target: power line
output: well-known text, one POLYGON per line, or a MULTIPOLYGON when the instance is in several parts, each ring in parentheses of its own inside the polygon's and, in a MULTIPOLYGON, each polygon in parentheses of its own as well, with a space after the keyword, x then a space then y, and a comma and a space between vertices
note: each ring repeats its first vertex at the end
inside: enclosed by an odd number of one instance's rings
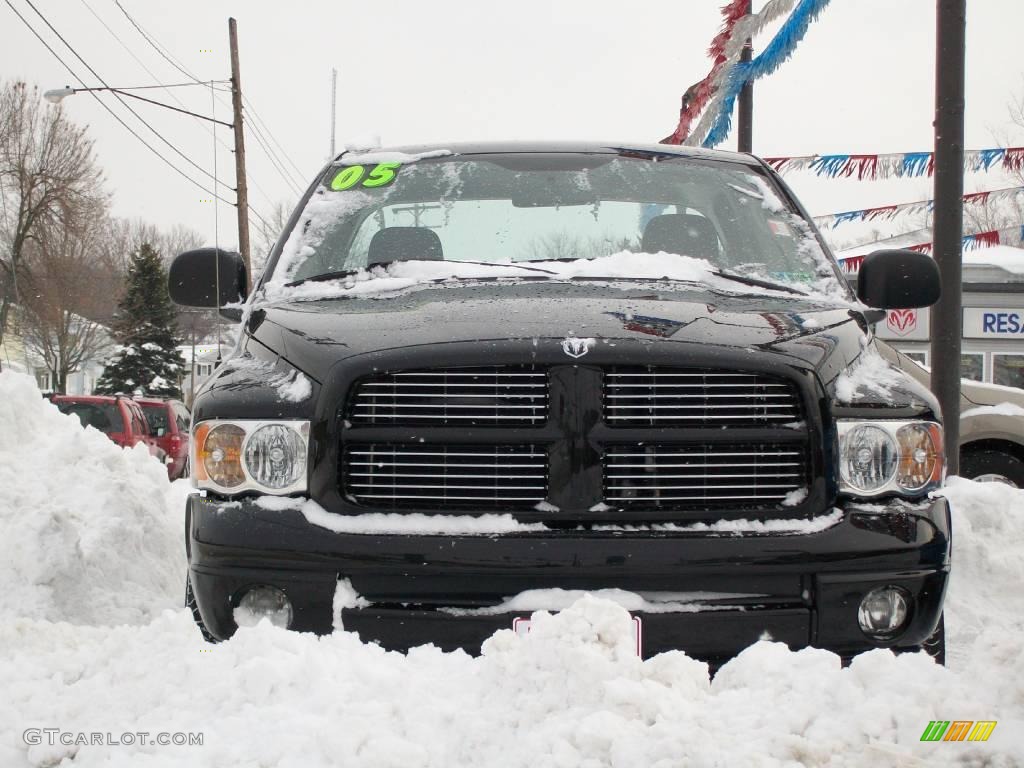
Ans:
MULTIPOLYGON (((86 0, 80 0, 90 13, 134 60, 156 81, 161 80, 132 49, 106 22, 89 4, 86 0)), ((230 80, 204 82, 193 79, 186 83, 165 85, 161 84, 146 86, 138 86, 138 88, 160 88, 164 90, 167 96, 184 109, 185 105, 170 88, 191 85, 203 85, 220 92, 230 92, 230 89, 215 88, 210 83, 230 83, 230 80)), ((272 205, 275 201, 259 182, 257 178, 247 169, 248 180, 261 192, 268 203, 272 205)), ((217 137, 215 132, 214 138, 219 145, 229 152, 234 152, 233 147, 217 137)), ((195 118, 197 122, 200 118, 195 118)))
POLYGON ((271 131, 248 98, 243 93, 243 100, 256 121, 263 127, 268 136, 272 139, 274 144, 281 150, 281 152, 298 174, 300 179, 305 180, 306 175, 288 155, 286 151, 277 140, 271 131))
MULTIPOLYGON (((173 170, 202 191, 230 205, 236 205, 236 203, 221 196, 190 176, 158 151, 129 125, 94 92, 89 90, 90 95, 126 129, 148 149, 173 170)), ((3 0, 29 30, 83 88, 87 88, 86 84, 77 74, 45 40, 31 24, 14 6, 10 0, 3 0)))
POLYGON ((296 180, 288 170, 269 144, 267 137, 259 130, 254 122, 250 121, 248 125, 252 134, 280 175, 294 190, 297 194, 301 194, 300 189, 305 180, 296 180))
POLYGON ((121 4, 119 0, 114 0, 117 6, 132 25, 140 34, 157 52, 162 57, 176 69, 187 77, 199 83, 203 82, 166 52, 155 41, 134 19, 121 4))
POLYGON ((167 139, 141 116, 115 91, 103 79, 96 70, 91 67, 70 43, 64 38, 38 9, 31 0, 24 0, 28 5, 52 32, 90 72, 96 78, 107 88, 111 90, 117 100, 158 138, 183 159, 202 173, 214 180, 215 186, 218 182, 212 174, 194 161, 167 139))
POLYGON ((301 190, 298 186, 285 172, 283 168, 279 165, 279 161, 275 160, 265 141, 258 132, 252 130, 252 135, 255 139, 257 143, 263 150, 266 154, 272 165, 282 178, 292 189, 297 195, 301 195, 301 190))
MULTIPOLYGON (((198 84, 205 83, 189 70, 135 20, 127 11, 119 0, 114 0, 116 5, 131 24, 151 47, 175 69, 198 84)), ((261 143, 261 147, 267 155, 275 169, 297 194, 301 195, 301 184, 305 182, 305 175, 286 154, 282 148, 282 152, 299 174, 300 185, 295 183, 295 179, 288 176, 283 172, 283 163, 270 148, 269 143, 265 138, 260 142, 261 137, 257 137, 257 143, 261 143)), ((266 132, 277 146, 281 146, 264 122, 256 112, 249 100, 243 94, 243 99, 255 119, 250 125, 255 138, 258 133, 257 122, 263 125, 266 132)), ((256 185, 265 196, 269 202, 273 202, 267 192, 260 186, 256 185)), ((218 99, 222 104, 227 106, 222 99, 218 99)))

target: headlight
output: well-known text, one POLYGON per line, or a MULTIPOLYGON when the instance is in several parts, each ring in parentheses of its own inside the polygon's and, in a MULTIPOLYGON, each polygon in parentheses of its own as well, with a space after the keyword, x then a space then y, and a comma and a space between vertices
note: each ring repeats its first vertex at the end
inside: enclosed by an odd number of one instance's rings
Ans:
POLYGON ((199 488, 231 493, 252 490, 268 493, 284 494, 305 491, 308 459, 309 421, 266 422, 262 421, 223 421, 211 420, 194 425, 191 447, 194 485, 199 488))
POLYGON ((277 490, 292 485, 304 474, 306 466, 306 441, 295 430, 281 424, 273 424, 259 428, 247 440, 245 450, 245 466, 252 478, 261 485, 277 490))
POLYGON ((856 496, 871 497, 887 494, 921 494, 940 486, 944 474, 943 434, 941 426, 935 422, 913 421, 873 421, 869 422, 840 420, 838 424, 840 490, 856 496))

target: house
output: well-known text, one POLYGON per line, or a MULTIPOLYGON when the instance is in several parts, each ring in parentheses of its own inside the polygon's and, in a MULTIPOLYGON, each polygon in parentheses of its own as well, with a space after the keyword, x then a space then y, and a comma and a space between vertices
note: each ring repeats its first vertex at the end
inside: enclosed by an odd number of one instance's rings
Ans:
MULTIPOLYGON (((41 391, 52 392, 54 384, 52 374, 42 358, 23 337, 19 324, 19 309, 13 306, 0 348, 0 362, 5 370, 12 370, 34 376, 41 391)), ((104 369, 104 362, 109 350, 112 340, 108 329, 101 327, 100 331, 102 339, 98 350, 75 370, 69 373, 66 382, 66 394, 85 395, 91 394, 104 369)))

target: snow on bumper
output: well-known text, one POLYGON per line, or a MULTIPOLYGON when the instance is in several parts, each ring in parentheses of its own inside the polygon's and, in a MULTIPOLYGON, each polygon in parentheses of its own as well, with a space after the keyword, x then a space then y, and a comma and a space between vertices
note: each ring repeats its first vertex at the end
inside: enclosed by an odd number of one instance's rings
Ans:
POLYGON ((490 607, 524 591, 556 588, 576 590, 620 589, 638 593, 699 591, 739 597, 717 600, 702 611, 643 613, 643 656, 676 649, 709 661, 727 659, 766 634, 794 648, 819 646, 849 656, 878 646, 916 648, 934 631, 940 616, 949 568, 949 514, 945 499, 845 506, 837 523, 808 533, 620 530, 522 531, 500 535, 376 534, 338 533, 312 523, 297 509, 269 509, 252 500, 225 502, 193 496, 188 501, 188 548, 192 583, 203 621, 214 636, 227 639, 236 629, 231 613, 247 589, 266 584, 284 591, 293 607, 292 629, 327 634, 338 623, 332 607, 339 579, 347 579, 369 605, 340 610, 343 627, 387 648, 402 649, 430 643, 446 650, 461 648, 476 653, 485 639, 525 612, 497 613, 438 609, 490 607), (888 642, 872 642, 858 629, 857 610, 861 599, 870 589, 888 584, 904 588, 914 600, 907 629, 888 642))

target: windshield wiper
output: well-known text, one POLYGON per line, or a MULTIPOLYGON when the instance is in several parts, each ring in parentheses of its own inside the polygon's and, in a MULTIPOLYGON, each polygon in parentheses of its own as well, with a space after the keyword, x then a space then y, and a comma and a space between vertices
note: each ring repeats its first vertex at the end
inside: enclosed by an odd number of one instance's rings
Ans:
POLYGON ((801 296, 808 296, 808 294, 790 286, 772 281, 742 275, 727 271, 718 269, 719 270, 712 270, 711 274, 742 284, 754 287, 759 287, 774 290, 778 290, 801 296))
MULTIPOLYGON (((363 270, 357 269, 348 269, 328 272, 304 278, 287 283, 285 287, 293 287, 307 282, 326 281, 352 276, 363 270)), ((466 264, 500 268, 512 267, 532 272, 536 272, 551 275, 558 275, 555 271, 514 263, 497 263, 474 261, 453 260, 446 263, 453 264, 466 264)), ((395 259, 395 261, 375 263, 371 267, 385 267, 402 262, 395 259)), ((437 263, 431 260, 409 260, 426 263, 437 263)))
POLYGON ((325 281, 349 277, 361 271, 357 269, 350 269, 348 270, 337 270, 299 279, 285 284, 285 287, 294 287, 309 282, 325 281))
POLYGON ((458 260, 450 263, 467 264, 495 267, 512 267, 534 272, 537 272, 552 275, 559 275, 554 271, 536 267, 527 266, 517 263, 510 262, 508 263, 497 263, 474 261, 466 261, 458 260))

